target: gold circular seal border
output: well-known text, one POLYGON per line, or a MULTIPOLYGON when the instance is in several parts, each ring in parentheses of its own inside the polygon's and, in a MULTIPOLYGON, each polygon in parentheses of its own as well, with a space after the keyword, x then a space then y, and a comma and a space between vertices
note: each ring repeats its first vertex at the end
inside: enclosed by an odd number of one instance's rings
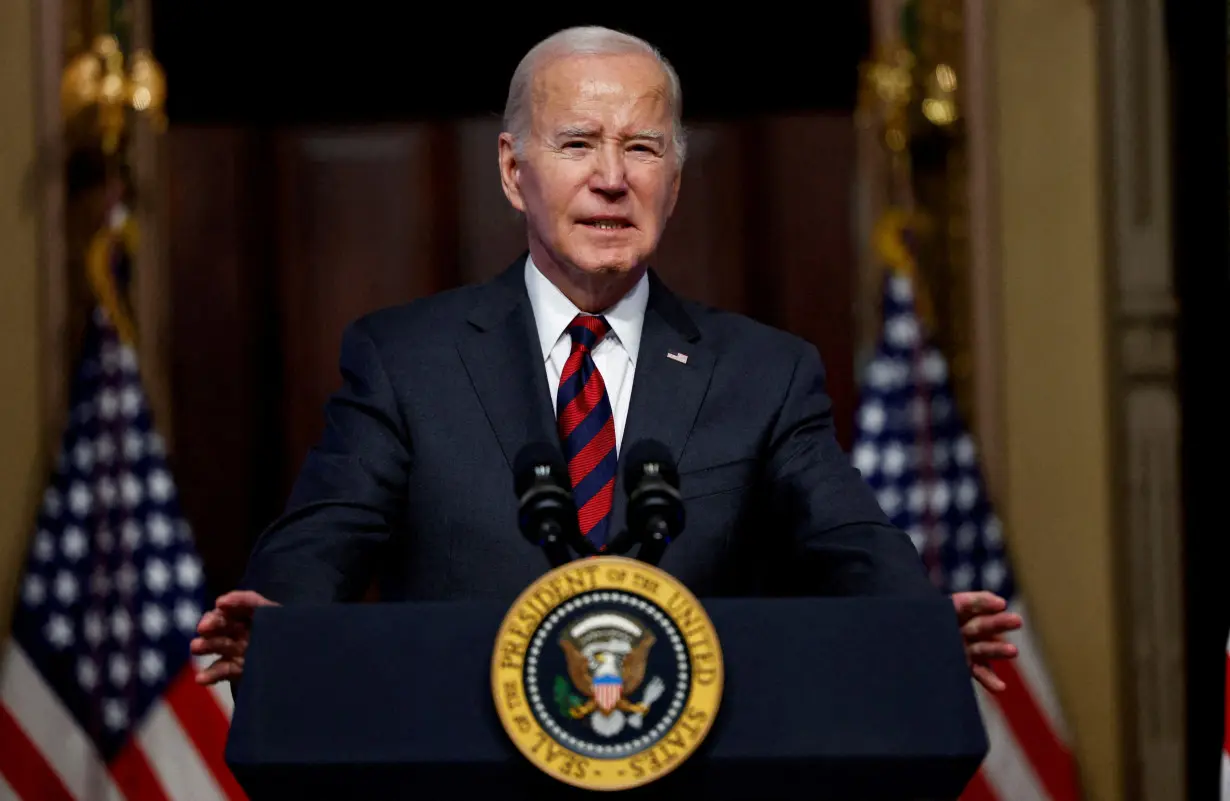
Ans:
POLYGON ((563 565, 545 574, 526 589, 514 602, 500 627, 492 659, 492 693, 501 724, 515 745, 536 768, 564 783, 591 790, 622 790, 647 784, 664 776, 684 762, 702 744, 718 713, 724 680, 723 662, 716 630, 700 603, 684 585, 664 571, 641 561, 619 556, 595 556, 563 565), (559 606, 578 594, 611 589, 640 597, 655 604, 672 620, 688 648, 691 665, 688 702, 673 726, 652 745, 628 757, 601 759, 580 754, 553 739, 535 719, 524 691, 525 658, 531 639, 543 620, 559 606))

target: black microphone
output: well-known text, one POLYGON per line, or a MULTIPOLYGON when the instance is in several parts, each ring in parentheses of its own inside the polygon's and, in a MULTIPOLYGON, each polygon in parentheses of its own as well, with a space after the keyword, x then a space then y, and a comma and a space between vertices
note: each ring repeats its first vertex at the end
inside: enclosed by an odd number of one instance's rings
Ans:
POLYGON ((567 468, 559 450, 544 442, 534 442, 522 447, 514 460, 514 490, 518 498, 518 525, 523 535, 535 546, 543 548, 552 566, 557 567, 572 560, 567 544, 582 542, 567 468))
POLYGON ((634 444, 627 453, 624 477, 628 498, 627 515, 629 537, 641 544, 636 559, 656 566, 668 545, 683 532, 685 520, 684 510, 679 488, 679 475, 668 448, 656 440, 642 440, 634 444))

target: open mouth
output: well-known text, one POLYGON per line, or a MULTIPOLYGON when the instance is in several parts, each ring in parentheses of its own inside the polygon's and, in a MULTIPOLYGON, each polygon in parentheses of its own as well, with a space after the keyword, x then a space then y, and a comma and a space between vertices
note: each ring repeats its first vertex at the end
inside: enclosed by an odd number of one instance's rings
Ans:
POLYGON ((590 218, 592 219, 580 220, 581 224, 594 229, 606 231, 615 231, 634 227, 626 219, 620 218, 590 218))

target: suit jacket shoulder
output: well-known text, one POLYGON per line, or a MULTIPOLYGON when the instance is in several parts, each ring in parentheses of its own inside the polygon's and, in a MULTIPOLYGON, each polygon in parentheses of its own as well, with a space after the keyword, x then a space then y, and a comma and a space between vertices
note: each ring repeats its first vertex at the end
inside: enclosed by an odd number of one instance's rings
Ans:
POLYGON ((678 297, 679 304, 695 322, 703 337, 716 350, 724 352, 747 352, 761 358, 783 357, 792 361, 809 350, 814 350, 814 345, 799 336, 756 320, 741 314, 678 297))
POLYGON ((448 290, 401 304, 373 310, 356 319, 350 326, 369 336, 379 347, 395 342, 400 347, 417 344, 447 343, 454 339, 482 294, 485 285, 469 285, 448 290))

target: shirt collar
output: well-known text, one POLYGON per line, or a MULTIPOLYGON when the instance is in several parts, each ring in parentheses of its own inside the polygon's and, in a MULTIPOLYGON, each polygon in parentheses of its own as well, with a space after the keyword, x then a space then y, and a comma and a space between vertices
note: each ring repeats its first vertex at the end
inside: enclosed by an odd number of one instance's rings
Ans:
MULTIPOLYGON (((551 351, 577 314, 582 313, 535 265, 531 256, 527 256, 525 267, 525 282, 535 320, 544 362, 548 359, 551 351)), ((602 313, 635 367, 637 358, 649 292, 647 272, 632 289, 614 305, 602 313)))

